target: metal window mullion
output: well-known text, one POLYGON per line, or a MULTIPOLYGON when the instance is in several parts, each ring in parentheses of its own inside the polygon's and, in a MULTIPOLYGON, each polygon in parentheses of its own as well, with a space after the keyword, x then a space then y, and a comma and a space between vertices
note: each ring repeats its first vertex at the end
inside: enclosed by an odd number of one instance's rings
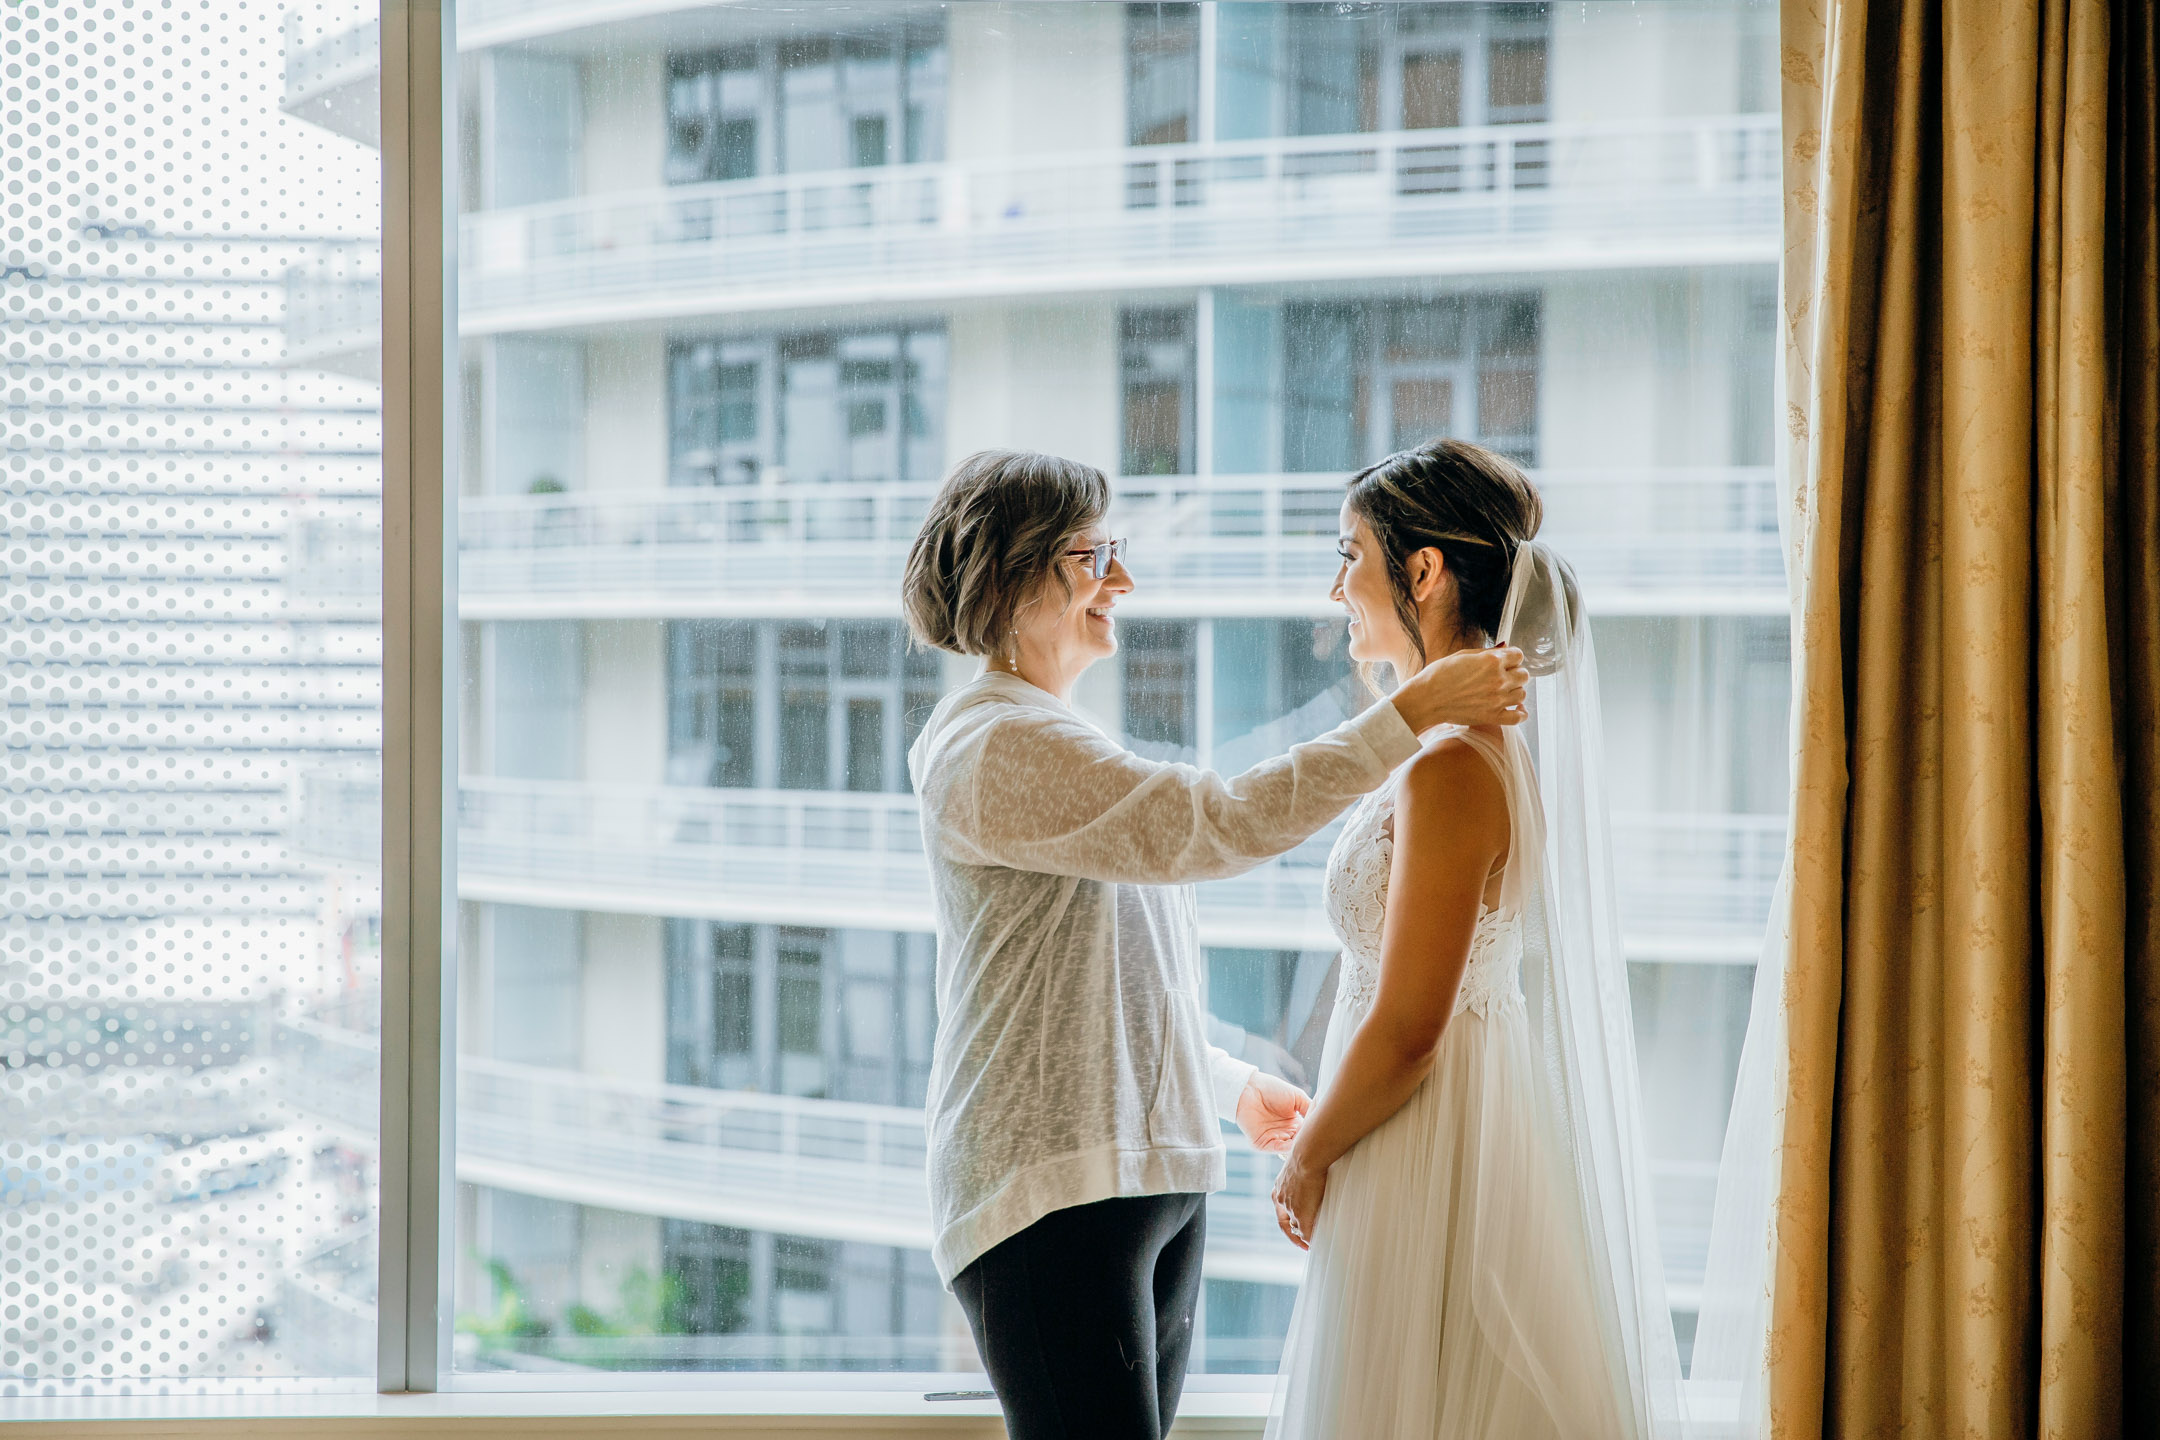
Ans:
POLYGON ((455 426, 445 395, 456 368, 454 144, 455 0, 383 0, 380 59, 383 190, 383 1001, 377 1380, 381 1391, 432 1391, 442 1386, 448 1367, 454 1177, 453 1089, 445 1040, 451 1027, 455 966, 454 795, 456 728, 446 664, 455 654, 455 529, 446 497, 453 493, 455 426))

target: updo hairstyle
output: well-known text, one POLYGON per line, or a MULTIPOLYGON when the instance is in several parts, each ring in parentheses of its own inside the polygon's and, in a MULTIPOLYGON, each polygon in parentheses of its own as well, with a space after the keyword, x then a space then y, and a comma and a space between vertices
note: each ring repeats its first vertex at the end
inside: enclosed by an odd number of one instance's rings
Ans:
POLYGON ((986 450, 962 458, 944 481, 908 554, 903 581, 903 608, 911 632, 919 643, 958 654, 993 657, 1005 652, 1018 612, 1040 598, 1046 584, 1054 581, 1069 604, 1073 586, 1061 559, 1077 538, 1106 516, 1111 495, 1103 472, 1078 462, 1039 453, 986 450))
POLYGON ((1542 501, 1534 484, 1514 462, 1484 447, 1454 439, 1436 439, 1389 456, 1353 476, 1347 486, 1347 503, 1368 525, 1383 554, 1396 613, 1409 637, 1420 669, 1428 660, 1407 566, 1409 557, 1423 548, 1439 548, 1453 584, 1460 627, 1490 643, 1500 625, 1518 545, 1536 536, 1542 521, 1542 501))

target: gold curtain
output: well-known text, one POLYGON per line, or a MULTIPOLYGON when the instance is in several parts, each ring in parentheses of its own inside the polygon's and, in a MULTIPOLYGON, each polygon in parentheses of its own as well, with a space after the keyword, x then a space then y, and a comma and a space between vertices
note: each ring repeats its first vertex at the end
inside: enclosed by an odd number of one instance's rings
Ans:
POLYGON ((1787 1031, 1773 1244, 1769 1403, 1773 1436, 2112 1436, 2159 1422, 2155 1210, 2160 1190, 2160 921, 2154 902, 2160 710, 2160 439, 2152 0, 1783 0, 1781 53, 1786 155, 1785 384, 1796 615, 1794 879, 1783 994, 1787 1031))

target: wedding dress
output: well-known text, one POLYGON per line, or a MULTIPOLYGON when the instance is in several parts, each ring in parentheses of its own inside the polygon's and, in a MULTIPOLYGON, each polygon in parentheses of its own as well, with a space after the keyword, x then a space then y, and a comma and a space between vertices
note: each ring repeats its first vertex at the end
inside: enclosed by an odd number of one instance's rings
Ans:
MULTIPOLYGON (((1523 545, 1503 627, 1531 658, 1535 744, 1549 772, 1542 783, 1525 735, 1451 731, 1494 767, 1510 802, 1510 851, 1497 903, 1481 908, 1457 997, 1429 1074, 1405 1104, 1331 1166, 1271 1406, 1268 1440, 1648 1440, 1685 1433, 1679 1375, 1641 1152, 1632 1042, 1596 755, 1595 677, 1571 575, 1544 545, 1523 545)), ((1388 784, 1352 809, 1326 866, 1325 913, 1343 948, 1338 994, 1320 1066, 1321 1097, 1376 997, 1392 860, 1396 783, 1388 784)))

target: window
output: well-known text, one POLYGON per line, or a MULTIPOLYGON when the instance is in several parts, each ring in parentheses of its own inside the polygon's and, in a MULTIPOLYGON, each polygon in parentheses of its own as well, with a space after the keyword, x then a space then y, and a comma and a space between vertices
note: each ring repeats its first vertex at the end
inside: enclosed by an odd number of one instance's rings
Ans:
POLYGON ((1166 475, 1191 473, 1193 455, 1192 384, 1195 364, 1192 309, 1126 310, 1121 321, 1124 429, 1122 473, 1130 475, 1166 475))
MULTIPOLYGON (((1533 468, 1546 496, 1549 537, 1575 560, 1600 620, 1615 798, 1659 1186, 1675 1262, 1676 1326, 1689 1325, 1716 1142, 1776 851, 1785 660, 1771 641, 1784 598, 1765 468, 1775 194, 1774 120, 1740 110, 1740 71, 1762 67, 1768 7, 1695 3, 1654 12, 1525 4, 892 6, 872 16, 752 4, 586 30, 575 106, 520 133, 556 135, 584 180, 574 199, 469 215, 465 347, 483 359, 483 464, 501 531, 468 530, 465 595, 499 699, 477 713, 532 716, 555 740, 526 737, 469 782, 551 824, 549 845, 491 848, 496 811, 466 832, 469 923, 552 885, 563 942, 526 944, 528 973, 577 959, 590 1012, 561 1086, 595 1088, 598 1073, 666 1089, 666 1106, 697 1104, 710 1132, 663 1121, 658 1089, 642 1090, 655 1135, 645 1207, 608 1216, 573 1303, 617 1314, 635 1275, 703 1298, 680 1312, 685 1336, 727 1337, 727 1349, 650 1350, 636 1364, 810 1366, 973 1363, 917 1243, 864 1247, 861 1223, 834 1189, 783 1191, 794 1229, 773 1230, 757 1176, 808 1146, 869 1146, 855 1104, 895 1117, 873 1151, 842 1172, 859 1193, 919 1197, 919 1112, 936 1024, 931 929, 905 747, 935 701, 972 667, 909 649, 894 608, 900 559, 937 482, 952 461, 980 447, 1040 448, 1083 459, 1118 477, 1114 526, 1139 586, 1115 659, 1082 679, 1078 702, 1146 755, 1234 770, 1319 732, 1366 703, 1327 595, 1341 478, 1391 452, 1441 435, 1478 440, 1533 468), (1705 233, 1753 259, 1707 268, 1693 258, 1705 233), (715 1177, 693 1198, 661 1179, 663 1165, 715 1177), (520 259, 480 237, 532 237, 520 259)), ((1334 991, 1332 937, 1310 898, 1327 835, 1242 879, 1201 888, 1214 1041, 1310 1082, 1334 991)), ((1278 1344, 1296 1270, 1241 1217, 1264 1200, 1265 1167, 1240 1159, 1207 1292, 1200 1369, 1265 1370, 1278 1344)), ((487 1304, 486 1259, 468 1260, 460 1305, 487 1304)), ((892 1198, 880 1224, 921 1226, 920 1198, 892 1198)), ((568 1338, 520 1343, 577 1364, 568 1338)), ((490 1370, 509 1362, 480 1345, 458 1363, 490 1370)))
POLYGON ((672 184, 745 180, 761 175, 920 163, 942 159, 946 45, 939 17, 933 12, 903 23, 844 35, 810 34, 667 52, 667 180, 672 184))
POLYGON ((753 484, 775 469, 775 478, 824 483, 937 479, 945 398, 946 341, 936 329, 879 333, 815 333, 727 340, 676 341, 672 349, 669 394, 673 484, 698 485, 753 484))
MULTIPOLYGON (((1043 448, 1102 468, 1138 586, 1118 657, 1084 676, 1075 701, 1143 754, 1234 771, 1325 730, 1367 701, 1328 591, 1342 478, 1434 435, 1479 440, 1531 467, 1597 621, 1632 998, 1677 1334, 1691 1338, 1711 1182, 1782 836, 1788 659, 1771 456, 1778 192, 1774 7, 1765 0, 1621 4, 802 4, 742 0, 613 18, 562 4, 461 5, 456 351, 447 368, 455 579, 447 1030, 456 1137, 449 1385, 656 1371, 971 1372, 980 1364, 929 1262, 922 1117, 937 1020, 935 944, 906 751, 931 708, 974 667, 908 646, 895 602, 905 550, 946 468, 977 448, 1043 448)), ((384 625, 384 434, 383 257, 377 20, 367 0, 297 0, 289 12, 128 2, 100 11, 8 6, 8 43, 40 50, 2 142, 38 202, 11 221, 8 397, 10 756, 29 781, 12 813, 3 1088, 25 1128, 0 1173, 0 1282, 53 1297, 0 1341, 0 1394, 251 1381, 369 1384, 376 1358, 380 1205, 379 1084, 387 946, 382 740, 408 633, 384 625), (171 1338, 138 1323, 151 1300, 209 1322, 171 1338), (128 56, 171 43, 170 75, 128 56)), ((1197 896, 1214 1044, 1314 1082, 1335 983, 1334 940, 1313 900, 1331 831, 1197 896)), ((1299 1266, 1265 1231, 1266 1163, 1233 1143, 1231 1188, 1217 1198, 1194 1371, 1260 1374, 1275 1364, 1299 1266)))
MULTIPOLYGON (((1539 300, 1535 295, 1488 294, 1385 302, 1285 302, 1268 327, 1280 337, 1280 389, 1259 406, 1279 425, 1281 468, 1295 472, 1352 470, 1392 452, 1441 436, 1475 440, 1525 463, 1535 464, 1539 300)), ((1265 436, 1247 436, 1232 452, 1241 468, 1266 464, 1265 436)))
POLYGON ((1124 671, 1123 732, 1144 753, 1153 751, 1165 758, 1181 758, 1191 753, 1196 737, 1196 626, 1190 622, 1128 621, 1120 637, 1119 661, 1124 671))
POLYGON ((1230 4, 1218 7, 1219 48, 1217 64, 1218 134, 1227 139, 1425 130, 1544 120, 1550 6, 1542 4, 1405 3, 1332 9, 1319 5, 1230 4))
POLYGON ((1198 110, 1200 5, 1194 4, 1129 4, 1126 13, 1127 37, 1127 143, 1131 145, 1180 144, 1200 139, 1198 110))
POLYGON ((373 1384, 381 983, 381 647, 380 228, 377 157, 348 136, 375 118, 343 77, 375 67, 372 5, 333 17, 211 7, 31 5, 0 11, 9 111, 0 138, 13 190, 3 282, 9 302, 0 477, 7 490, 9 856, 0 958, 0 1101, 9 1117, 0 1151, 0 1396, 373 1384))
POLYGON ((905 748, 937 699, 939 680, 934 657, 908 645, 902 628, 891 620, 822 623, 682 622, 669 626, 670 771, 684 783, 722 786, 883 792, 907 789, 905 748), (777 710, 762 712, 759 696, 777 696, 777 710))

